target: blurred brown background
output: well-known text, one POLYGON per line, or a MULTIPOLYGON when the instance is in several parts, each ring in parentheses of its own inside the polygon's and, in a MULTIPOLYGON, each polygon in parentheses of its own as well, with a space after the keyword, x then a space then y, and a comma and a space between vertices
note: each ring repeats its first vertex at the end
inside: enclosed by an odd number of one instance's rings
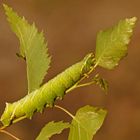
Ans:
MULTIPOLYGON (((42 28, 48 41, 49 52, 52 56, 52 60, 51 67, 48 74, 44 80, 47 81, 66 68, 70 65, 73 64, 82 58, 87 53, 95 50, 95 45, 96 35, 99 30, 106 28, 114 24, 119 20, 128 17, 136 16, 140 19, 140 0, 21 0, 0 0, 0 113, 2 113, 5 106, 5 102, 12 102, 21 98, 27 93, 27 85, 26 78, 25 63, 17 58, 15 54, 18 50, 19 42, 15 35, 12 33, 8 24, 1 4, 5 3, 13 7, 20 15, 24 15, 30 22, 34 21, 41 32, 42 28)), ((102 128, 95 137, 95 140, 140 140, 140 79, 139 75, 140 71, 140 22, 138 21, 132 40, 129 46, 128 56, 124 59, 116 69, 112 71, 102 69, 98 69, 103 77, 109 81, 110 85, 109 94, 106 96, 98 86, 91 86, 79 89, 77 89, 71 93, 65 96, 64 100, 56 103, 64 107, 74 114, 76 110, 80 107, 88 104, 96 106, 105 107, 108 111, 108 115, 102 128)), ((63 112, 57 109, 46 109, 43 115, 36 113, 33 118, 33 120, 24 120, 8 128, 8 130, 23 140, 34 140, 45 123, 52 120, 62 120, 69 121, 72 119, 63 112)), ((53 136, 52 140, 67 140, 67 131, 64 131, 64 133, 57 137, 53 136)), ((12 140, 12 139, 0 133, 0 140, 12 140)))

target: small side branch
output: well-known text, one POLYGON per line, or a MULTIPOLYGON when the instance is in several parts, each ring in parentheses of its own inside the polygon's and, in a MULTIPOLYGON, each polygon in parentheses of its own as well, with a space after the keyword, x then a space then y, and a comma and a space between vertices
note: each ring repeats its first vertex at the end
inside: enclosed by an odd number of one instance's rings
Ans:
POLYGON ((74 120, 78 123, 81 124, 79 121, 80 120, 77 120, 75 116, 69 112, 69 111, 62 107, 57 105, 53 106, 63 111, 67 114, 74 120))
POLYGON ((62 107, 57 105, 55 105, 53 106, 63 111, 67 114, 73 119, 75 119, 75 116, 70 113, 69 111, 62 107))
MULTIPOLYGON (((16 140, 22 140, 18 138, 9 132, 5 130, 3 130, 9 126, 3 126, 0 128, 0 132, 3 133, 4 133, 9 136, 16 140)), ((21 117, 17 119, 16 119, 11 123, 16 123, 26 118, 26 116, 22 116, 24 117, 21 117)))
POLYGON ((0 132, 3 133, 4 133, 9 136, 16 140, 22 140, 18 138, 9 132, 5 130, 2 130, 1 128, 0 132))

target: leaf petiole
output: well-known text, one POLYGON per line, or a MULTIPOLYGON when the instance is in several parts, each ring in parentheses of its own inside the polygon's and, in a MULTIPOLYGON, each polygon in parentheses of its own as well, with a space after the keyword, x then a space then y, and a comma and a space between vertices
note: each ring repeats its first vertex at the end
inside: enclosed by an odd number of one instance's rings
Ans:
POLYGON ((9 132, 5 130, 1 129, 0 128, 0 132, 3 133, 4 133, 9 136, 16 140, 22 140, 18 138, 9 132))
POLYGON ((63 111, 67 114, 73 119, 75 119, 75 116, 70 113, 69 111, 62 107, 57 105, 54 105, 54 107, 59 109, 63 111))

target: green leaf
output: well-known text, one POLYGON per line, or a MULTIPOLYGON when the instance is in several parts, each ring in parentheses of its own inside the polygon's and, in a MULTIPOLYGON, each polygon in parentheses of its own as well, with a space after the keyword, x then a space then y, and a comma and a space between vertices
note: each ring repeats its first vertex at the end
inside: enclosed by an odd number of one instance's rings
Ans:
POLYGON ((49 140, 50 137, 56 134, 60 134, 63 130, 70 127, 70 124, 69 123, 65 123, 61 121, 59 122, 52 122, 54 121, 50 122, 43 127, 40 133, 36 139, 37 140, 49 140))
POLYGON ((23 17, 19 17, 11 8, 4 4, 3 7, 4 5, 5 12, 7 16, 7 18, 13 31, 16 35, 20 41, 20 52, 19 56, 20 56, 26 59, 27 66, 27 70, 28 88, 28 93, 38 88, 39 88, 48 69, 50 64, 50 58, 48 55, 47 43, 44 41, 44 37, 43 32, 39 33, 34 23, 32 25, 28 24, 27 20, 23 17))
POLYGON ((86 106, 81 108, 77 111, 75 118, 75 119, 72 120, 72 124, 70 128, 70 131, 68 140, 92 140, 93 138, 93 137, 99 129, 103 123, 105 117, 107 113, 105 110, 90 106, 86 106))
POLYGON ((96 59, 96 66, 98 65, 107 69, 112 69, 116 66, 117 66, 119 61, 125 56, 126 56, 127 52, 127 47, 130 41, 130 37, 131 37, 133 33, 133 29, 135 25, 137 19, 138 18, 134 17, 133 18, 121 20, 120 21, 117 25, 113 26, 113 27, 103 31, 101 31, 97 34, 96 49, 95 57, 96 59))

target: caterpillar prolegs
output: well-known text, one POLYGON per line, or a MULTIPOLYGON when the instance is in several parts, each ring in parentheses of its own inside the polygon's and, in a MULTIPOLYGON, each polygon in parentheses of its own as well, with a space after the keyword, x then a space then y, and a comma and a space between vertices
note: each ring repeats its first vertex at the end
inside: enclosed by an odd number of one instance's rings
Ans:
POLYGON ((32 92, 21 99, 13 103, 6 103, 6 107, 4 112, 1 118, 1 121, 5 127, 11 124, 13 120, 17 119, 23 116, 27 116, 25 117, 30 118, 33 116, 34 112, 42 112, 42 111, 46 105, 49 106, 53 106, 54 102, 57 98, 61 99, 65 95, 66 91, 76 84, 77 82, 89 72, 93 69, 94 65, 94 57, 92 52, 84 57, 84 59, 77 63, 73 65, 55 77, 42 86, 38 89, 32 92))

